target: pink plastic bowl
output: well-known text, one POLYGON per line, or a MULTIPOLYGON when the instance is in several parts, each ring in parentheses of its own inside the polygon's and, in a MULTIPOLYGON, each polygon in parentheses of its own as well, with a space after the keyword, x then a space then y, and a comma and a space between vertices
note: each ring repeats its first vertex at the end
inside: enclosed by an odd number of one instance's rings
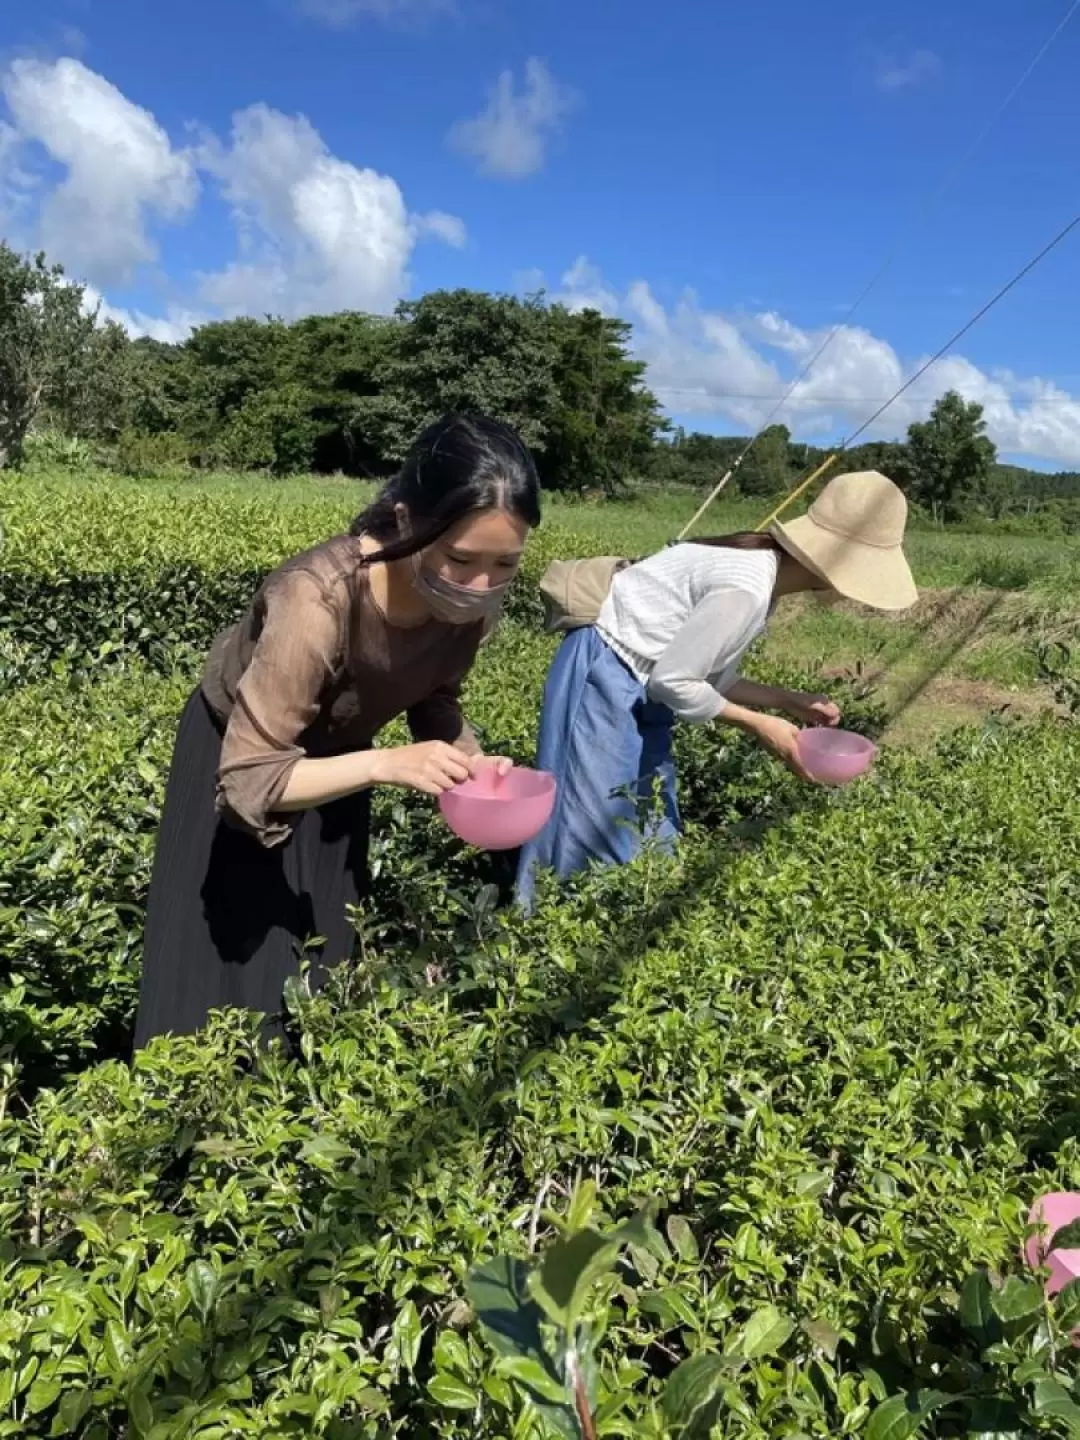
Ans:
POLYGON ((798 743, 799 759, 813 779, 824 784, 838 786, 845 785, 868 769, 877 755, 877 747, 866 738, 845 730, 817 727, 801 730, 798 743))
POLYGON ((556 781, 550 773, 515 767, 506 776, 498 776, 492 765, 483 769, 477 778, 465 781, 440 795, 439 804, 445 821, 459 837, 475 847, 488 850, 503 850, 517 848, 536 836, 550 819, 555 803, 556 781))
POLYGON ((1041 1231, 1030 1235, 1023 1246, 1026 1263, 1033 1269, 1045 1265, 1049 1271, 1046 1286, 1046 1294, 1051 1297, 1080 1276, 1080 1249, 1060 1249, 1045 1253, 1055 1231, 1080 1218, 1080 1194, 1073 1192, 1057 1192, 1045 1195, 1035 1202, 1029 1214, 1028 1224, 1041 1226, 1041 1231))

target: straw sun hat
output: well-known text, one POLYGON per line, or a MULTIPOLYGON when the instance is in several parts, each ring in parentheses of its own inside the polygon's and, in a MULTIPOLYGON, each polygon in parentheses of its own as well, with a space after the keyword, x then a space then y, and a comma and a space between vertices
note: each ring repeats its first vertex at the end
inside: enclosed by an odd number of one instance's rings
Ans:
POLYGON ((827 484, 805 515, 787 523, 774 523, 769 532, 786 551, 825 581, 842 597, 882 611, 899 611, 911 607, 919 597, 903 547, 908 504, 898 486, 876 470, 838 475, 827 484))

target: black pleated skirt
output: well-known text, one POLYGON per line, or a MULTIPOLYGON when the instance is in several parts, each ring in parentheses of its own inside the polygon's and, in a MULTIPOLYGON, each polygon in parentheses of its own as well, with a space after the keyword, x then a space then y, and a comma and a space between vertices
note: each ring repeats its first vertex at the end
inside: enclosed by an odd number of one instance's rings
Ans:
POLYGON ((159 830, 147 910, 143 966, 135 1040, 136 1050, 162 1033, 187 1034, 202 1028, 212 1010, 236 1006, 263 1014, 265 1038, 280 1034, 284 983, 299 972, 302 953, 312 958, 311 981, 317 988, 331 967, 352 957, 355 935, 346 912, 365 893, 369 823, 369 793, 363 792, 296 816, 292 838, 271 850, 222 820, 214 807, 223 729, 199 690, 186 705, 179 727, 159 830), (324 941, 316 950, 306 949, 315 936, 324 941))

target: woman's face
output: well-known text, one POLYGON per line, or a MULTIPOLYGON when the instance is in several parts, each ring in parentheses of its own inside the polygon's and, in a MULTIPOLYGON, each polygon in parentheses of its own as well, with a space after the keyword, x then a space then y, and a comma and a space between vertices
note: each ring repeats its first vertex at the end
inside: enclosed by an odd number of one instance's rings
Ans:
POLYGON ((466 517, 453 526, 421 554, 421 563, 430 572, 458 585, 481 591, 501 586, 513 578, 519 566, 528 534, 528 524, 503 510, 493 509, 466 517))

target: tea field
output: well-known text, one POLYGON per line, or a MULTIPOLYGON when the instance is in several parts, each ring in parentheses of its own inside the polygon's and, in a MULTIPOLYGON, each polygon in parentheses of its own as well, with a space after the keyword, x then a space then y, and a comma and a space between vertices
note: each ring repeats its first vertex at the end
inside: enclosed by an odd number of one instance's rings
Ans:
MULTIPOLYGON (((260 1055, 248 1019, 223 1015, 199 1038, 157 1042, 131 1065, 129 1046, 150 855, 175 721, 211 636, 242 607, 266 567, 345 524, 359 503, 345 485, 152 482, 49 475, 0 479, 0 1436, 73 1436, 88 1440, 607 1436, 837 1437, 1080 1435, 1080 1373, 1069 1337, 1080 1303, 1068 1293, 1051 1308, 1018 1262, 1029 1203, 1044 1189, 1080 1187, 1080 759, 1072 659, 1080 546, 1025 536, 916 532, 911 551, 927 598, 902 622, 797 606, 754 660, 759 673, 833 688, 856 725, 886 739, 874 774, 846 792, 811 791, 724 732, 685 730, 678 738, 688 837, 674 861, 646 853, 631 867, 545 898, 528 922, 506 906, 506 863, 462 849, 421 797, 379 796, 372 853, 374 898, 358 918, 358 962, 316 997, 298 982, 286 998, 295 1053, 260 1055)), ((551 555, 651 548, 682 520, 667 497, 605 507, 550 505, 504 622, 469 683, 468 708, 489 747, 529 761, 550 641, 540 633, 536 579, 551 555)), ((724 505, 710 529, 760 518, 724 505)))

